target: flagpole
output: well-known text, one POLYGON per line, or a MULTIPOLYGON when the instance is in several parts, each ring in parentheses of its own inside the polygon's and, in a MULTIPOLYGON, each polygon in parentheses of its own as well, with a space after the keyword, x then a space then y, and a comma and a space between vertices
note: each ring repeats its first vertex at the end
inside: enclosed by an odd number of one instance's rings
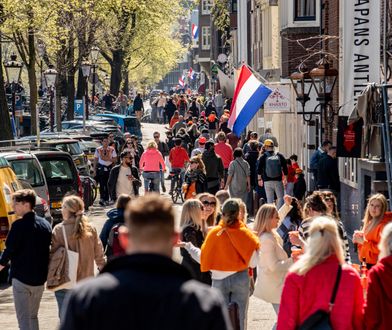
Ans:
POLYGON ((246 65, 252 72, 252 73, 266 84, 268 85, 271 83, 263 77, 256 71, 251 67, 249 65, 243 64, 246 65))

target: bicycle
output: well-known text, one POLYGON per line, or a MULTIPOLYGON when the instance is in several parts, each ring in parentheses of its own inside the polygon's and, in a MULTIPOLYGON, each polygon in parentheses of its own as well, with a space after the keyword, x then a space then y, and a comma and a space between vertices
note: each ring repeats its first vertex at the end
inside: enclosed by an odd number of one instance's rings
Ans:
POLYGON ((182 182, 180 172, 171 172, 170 174, 172 182, 174 179, 175 181, 174 187, 170 194, 171 194, 171 196, 173 203, 177 203, 178 199, 180 199, 183 204, 184 200, 184 199, 182 187, 182 182))

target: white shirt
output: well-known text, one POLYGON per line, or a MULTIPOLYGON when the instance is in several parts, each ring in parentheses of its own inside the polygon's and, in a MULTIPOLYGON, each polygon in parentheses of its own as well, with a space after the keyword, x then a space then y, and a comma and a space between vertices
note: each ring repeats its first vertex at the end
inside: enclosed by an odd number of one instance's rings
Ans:
POLYGON ((112 159, 117 157, 117 155, 115 149, 111 147, 106 147, 108 148, 104 150, 103 146, 96 148, 94 156, 96 160, 97 159, 98 159, 98 163, 104 166, 111 166, 113 162, 112 163, 112 159))
POLYGON ((132 172, 130 167, 128 167, 120 166, 120 169, 116 185, 116 195, 118 196, 121 194, 125 194, 129 195, 134 196, 133 183, 132 181, 128 179, 128 175, 132 177, 132 172))

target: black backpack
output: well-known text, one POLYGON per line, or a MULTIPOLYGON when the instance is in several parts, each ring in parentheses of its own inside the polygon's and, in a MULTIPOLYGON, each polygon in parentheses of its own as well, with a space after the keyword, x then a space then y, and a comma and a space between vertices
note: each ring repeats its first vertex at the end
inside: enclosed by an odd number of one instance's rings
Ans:
POLYGON ((282 175, 282 168, 280 158, 278 154, 271 153, 267 152, 266 154, 266 158, 265 173, 268 178, 274 178, 281 177, 282 175))

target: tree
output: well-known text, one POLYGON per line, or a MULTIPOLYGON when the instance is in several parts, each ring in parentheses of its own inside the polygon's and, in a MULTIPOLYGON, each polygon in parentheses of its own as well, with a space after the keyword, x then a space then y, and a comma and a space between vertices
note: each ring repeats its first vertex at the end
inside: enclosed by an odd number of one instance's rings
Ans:
POLYGON ((121 87, 127 89, 127 84, 129 69, 133 70, 144 64, 148 60, 142 58, 139 62, 131 60, 133 56, 138 53, 142 53, 143 49, 149 49, 151 52, 143 52, 148 57, 157 49, 165 47, 164 43, 168 40, 165 36, 170 36, 170 32, 167 27, 172 25, 180 12, 179 0, 165 1, 167 0, 158 0, 154 1, 146 0, 136 0, 118 1, 112 0, 108 7, 107 18, 100 34, 100 38, 101 42, 100 46, 103 57, 107 60, 111 67, 111 76, 110 89, 112 93, 117 94, 121 87), (147 40, 150 34, 162 34, 161 43, 155 43, 155 47, 151 48, 147 40))
MULTIPOLYGON (((8 106, 4 87, 5 85, 3 70, 2 64, 0 62, 0 141, 5 140, 11 140, 13 137, 8 106)), ((5 17, 2 3, 0 3, 0 27, 5 22, 5 17)), ((2 49, 1 44, 2 34, 0 29, 0 60, 2 57, 2 49)))
POLYGON ((10 0, 2 0, 7 19, 4 25, 4 31, 13 41, 22 60, 27 70, 28 76, 28 84, 30 92, 31 129, 32 135, 36 134, 37 123, 36 118, 36 111, 38 96, 36 69, 36 49, 35 44, 37 31, 42 28, 48 16, 47 7, 45 6, 46 2, 38 0, 24 0, 23 2, 10 0))

